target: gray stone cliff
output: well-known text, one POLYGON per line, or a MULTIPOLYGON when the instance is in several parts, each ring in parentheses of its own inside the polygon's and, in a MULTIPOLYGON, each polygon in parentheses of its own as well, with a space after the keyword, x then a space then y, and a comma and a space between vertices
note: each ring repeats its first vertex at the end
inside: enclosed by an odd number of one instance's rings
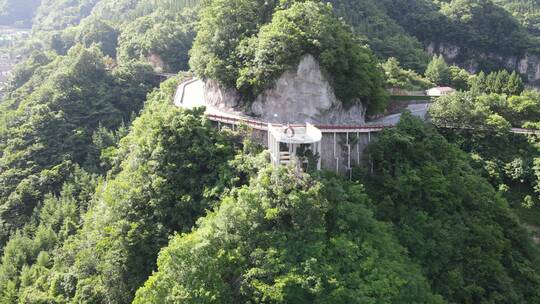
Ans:
POLYGON ((426 51, 431 55, 436 54, 442 54, 447 61, 458 65, 472 73, 478 72, 479 66, 479 61, 488 61, 497 63, 501 66, 511 70, 515 70, 527 77, 529 84, 538 88, 540 88, 540 57, 536 55, 526 53, 520 56, 503 56, 493 52, 489 53, 475 54, 475 56, 471 56, 470 54, 463 56, 464 50, 457 46, 443 43, 430 43, 427 47, 426 51), (465 61, 461 60, 461 56, 467 58, 465 61))
POLYGON ((225 88, 215 81, 209 79, 205 83, 205 99, 207 103, 221 110, 231 112, 240 112, 247 115, 257 117, 268 122, 291 123, 303 123, 308 122, 316 124, 352 124, 356 125, 365 123, 365 108, 360 104, 347 109, 336 97, 330 83, 322 71, 318 62, 312 55, 305 55, 301 60, 297 68, 287 71, 275 82, 274 87, 265 91, 250 105, 242 104, 238 94, 235 89, 225 88))

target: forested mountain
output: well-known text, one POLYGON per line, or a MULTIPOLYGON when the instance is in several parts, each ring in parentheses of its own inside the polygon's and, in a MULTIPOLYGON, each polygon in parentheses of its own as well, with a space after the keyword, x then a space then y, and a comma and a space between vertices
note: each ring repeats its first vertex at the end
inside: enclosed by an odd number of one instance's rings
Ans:
POLYGON ((540 3, 535 0, 495 0, 494 2, 500 5, 509 11, 527 30, 535 35, 540 35, 540 3))
POLYGON ((534 88, 536 79, 529 74, 540 51, 536 1, 470 0, 332 0, 328 1, 260 0, 0 0, 0 25, 33 27, 31 37, 12 48, 23 60, 13 70, 8 90, 0 105, 0 303, 502 303, 540 303, 540 251, 532 236, 540 237, 540 135, 514 134, 512 128, 540 129, 540 92, 534 88), (387 90, 418 91, 437 85, 455 87, 458 92, 433 100, 429 123, 405 114, 397 127, 383 131, 366 149, 362 163, 348 178, 330 173, 270 167, 265 149, 249 139, 247 128, 217 130, 205 116, 203 109, 185 110, 171 104, 177 84, 193 76, 214 80, 237 91, 247 103, 274 85, 277 78, 294 67, 306 53, 316 59, 344 108, 362 104, 369 114, 378 115, 395 105, 387 90), (160 84, 163 72, 177 74, 160 84))
POLYGON ((31 26, 33 17, 41 2, 41 0, 2 0, 0 3, 0 25, 12 25, 28 27, 31 26))

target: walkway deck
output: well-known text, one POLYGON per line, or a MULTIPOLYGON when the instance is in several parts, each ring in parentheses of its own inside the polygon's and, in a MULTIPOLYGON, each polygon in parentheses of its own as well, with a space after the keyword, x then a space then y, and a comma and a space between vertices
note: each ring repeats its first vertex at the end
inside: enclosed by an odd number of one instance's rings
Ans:
MULTIPOLYGON (((220 123, 232 125, 246 125, 254 129, 268 131, 268 122, 239 113, 233 113, 224 111, 206 103, 204 95, 204 82, 198 79, 191 79, 179 85, 174 98, 174 104, 178 107, 191 108, 205 106, 207 117, 211 120, 220 123)), ((314 125, 324 133, 366 133, 379 132, 387 128, 392 128, 399 122, 402 114, 388 115, 362 125, 314 125)), ((416 103, 408 105, 407 109, 415 116, 426 119, 430 103, 416 103)), ((517 128, 512 128, 511 132, 515 134, 535 135, 540 135, 540 130, 517 128)), ((275 126, 281 126, 278 124, 272 124, 275 126)))

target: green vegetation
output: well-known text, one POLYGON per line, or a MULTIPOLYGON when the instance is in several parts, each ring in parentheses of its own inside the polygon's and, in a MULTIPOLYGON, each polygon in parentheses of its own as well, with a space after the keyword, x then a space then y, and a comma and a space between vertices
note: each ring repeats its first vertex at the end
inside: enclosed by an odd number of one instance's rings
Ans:
POLYGON ((276 5, 268 2, 261 4, 250 1, 215 1, 202 13, 201 24, 192 52, 191 66, 200 77, 219 80, 226 85, 238 88, 248 101, 252 100, 265 89, 269 88, 282 73, 298 64, 303 55, 308 54, 314 55, 320 62, 323 69, 331 78, 337 97, 347 106, 361 101, 372 113, 383 110, 387 99, 383 88, 383 77, 376 65, 376 61, 369 50, 361 46, 351 33, 333 16, 331 7, 312 1, 284 5, 273 12, 276 5), (228 45, 223 45, 223 41, 227 41, 228 45))
POLYGON ((159 62, 153 64, 162 65, 157 67, 163 71, 172 72, 185 71, 189 70, 188 62, 189 58, 188 54, 195 36, 194 26, 196 14, 190 10, 179 15, 160 10, 150 15, 139 18, 129 24, 123 29, 119 44, 118 57, 120 62, 144 59, 154 56, 159 62))
POLYGON ((0 244, 4 244, 8 236, 25 223, 40 200, 48 191, 59 191, 58 187, 44 187, 49 181, 33 183, 32 180, 43 171, 66 161, 71 161, 93 171, 99 171, 99 154, 101 147, 93 148, 92 136, 101 126, 115 131, 125 122, 129 121, 132 113, 138 113, 147 92, 154 83, 148 67, 134 64, 118 68, 112 73, 107 71, 103 63, 103 56, 97 48, 85 49, 81 46, 76 46, 64 57, 58 57, 48 64, 46 59, 40 61, 44 66, 35 69, 34 75, 24 84, 11 93, 1 105, 0 129, 0 195, 2 233, 0 237, 0 244))
POLYGON ((367 192, 374 200, 373 207, 377 219, 393 223, 393 230, 401 244, 406 247, 412 259, 420 264, 434 291, 440 294, 450 303, 512 303, 535 302, 540 300, 538 286, 540 279, 538 250, 533 245, 506 202, 485 179, 479 177, 470 165, 466 154, 445 140, 436 130, 410 115, 406 115, 395 129, 383 132, 369 149, 373 170, 362 178, 366 186, 367 192))
POLYGON ((44 0, 22 12, 19 5, 27 1, 0 0, 0 24, 33 25, 32 37, 12 50, 25 59, 15 68, 5 97, 0 103, 0 303, 373 303, 540 303, 540 258, 527 230, 540 232, 540 141, 537 136, 510 134, 511 127, 540 128, 540 92, 525 87, 523 76, 504 68, 489 52, 503 58, 538 52, 533 19, 527 24, 526 5, 532 14, 535 8, 531 1, 433 0, 333 0, 328 4, 322 1, 256 0, 44 0), (316 57, 339 98, 348 106, 362 101, 371 113, 382 111, 388 98, 385 89, 420 91, 435 85, 450 85, 460 92, 435 99, 430 114, 436 129, 407 115, 397 127, 381 133, 364 154, 369 168, 359 167, 352 181, 323 172, 300 173, 291 168, 270 168, 263 148, 243 139, 249 130, 218 130, 203 116, 203 109, 181 110, 170 104, 177 84, 191 75, 189 69, 239 90, 248 101, 272 85, 283 72, 295 67, 306 53, 316 57), (459 48, 453 63, 447 63, 438 55, 431 61, 424 48, 447 44, 459 48), (177 76, 157 86, 155 72, 180 72, 177 76), (473 76, 454 64, 479 67, 483 71, 473 76))
MULTIPOLYGON (((463 42, 470 44, 470 47, 475 47, 481 50, 488 50, 494 47, 499 52, 505 54, 510 54, 524 50, 532 46, 533 42, 526 32, 513 17, 503 9, 497 6, 490 0, 455 0, 442 5, 441 11, 450 21, 454 25, 459 25, 459 33, 453 33, 454 35, 463 33, 467 40, 463 42)), ((456 39, 462 38, 457 35, 456 39)))
POLYGON ((365 0, 361 1, 347 0, 332 0, 328 1, 333 5, 335 13, 346 21, 352 27, 354 32, 364 40, 370 47, 378 57, 385 60, 391 57, 397 58, 406 69, 412 69, 417 72, 424 72, 429 59, 420 41, 412 35, 393 18, 388 15, 386 6, 384 1, 374 0, 365 0))
POLYGON ((441 298, 432 295, 426 282, 416 267, 407 259, 403 257, 403 248, 397 245, 385 225, 374 220, 365 206, 370 203, 361 185, 343 186, 343 181, 332 178, 319 182, 306 175, 299 175, 291 168, 272 169, 267 167, 251 180, 250 185, 235 190, 229 195, 223 198, 217 211, 206 216, 192 233, 175 236, 159 257, 159 269, 138 292, 134 303, 251 303, 364 303, 369 302, 392 303, 443 303, 441 298))
POLYGON ((507 198, 522 220, 533 229, 540 225, 539 211, 540 191, 540 176, 538 169, 540 145, 537 134, 527 136, 510 133, 510 127, 518 127, 539 129, 540 115, 540 93, 536 90, 526 90, 517 95, 508 94, 512 92, 519 93, 522 89, 522 85, 515 73, 510 76, 505 71, 490 74, 487 78, 483 72, 473 78, 471 91, 459 93, 438 98, 430 110, 431 119, 434 124, 440 127, 439 131, 450 141, 456 144, 463 150, 471 154, 475 166, 505 198, 507 198), (489 91, 502 92, 506 94, 489 93, 481 92, 489 91), (507 78, 506 83, 500 81, 507 78))
POLYGON ((41 3, 37 11, 37 13, 33 22, 33 29, 44 32, 62 30, 70 26, 78 25, 82 19, 88 16, 96 4, 101 0, 78 0, 74 1, 52 0, 41 0, 41 3))
POLYGON ((446 63, 442 55, 438 56, 434 56, 433 60, 429 64, 426 70, 425 75, 430 81, 438 85, 450 85, 452 75, 449 67, 446 63))
POLYGON ((429 88, 434 85, 429 80, 419 75, 415 72, 411 70, 407 70, 400 67, 399 61, 395 58, 391 57, 386 62, 381 65, 385 73, 386 87, 400 89, 410 91, 416 91, 425 90, 429 88))
POLYGON ((524 85, 521 76, 514 71, 511 75, 505 70, 496 72, 492 72, 486 75, 483 71, 473 77, 469 80, 472 91, 479 93, 487 93, 506 94, 510 96, 514 95, 518 95, 522 93, 524 89, 524 85))
POLYGON ((27 27, 31 26, 31 21, 37 9, 41 2, 41 0, 0 0, 0 25, 11 25, 27 27))
POLYGON ((119 147, 105 150, 113 157, 113 168, 106 181, 99 183, 91 202, 79 201, 78 197, 64 197, 63 191, 57 201, 67 200, 88 211, 83 215, 66 214, 77 217, 72 221, 76 224, 69 233, 70 238, 61 238, 62 231, 43 221, 30 221, 24 229, 27 233, 14 236, 6 246, 5 261, 16 259, 17 263, 3 266, 12 274, 0 273, 0 290, 15 285, 19 290, 16 296, 19 300, 31 295, 47 301, 69 301, 88 303, 129 303, 135 289, 144 282, 153 269, 159 249, 167 244, 168 236, 174 231, 189 231, 196 219, 213 206, 213 199, 220 191, 220 179, 223 174, 227 176, 227 159, 232 156, 231 143, 223 134, 219 134, 202 118, 201 111, 182 112, 168 102, 176 82, 168 82, 162 91, 152 93, 142 116, 136 119, 129 135, 121 140, 119 147), (27 271, 24 265, 40 260, 41 255, 51 256, 54 251, 58 258, 43 265, 37 262, 27 271), (45 230, 54 242, 45 245, 41 244, 41 230, 45 230), (27 248, 19 246, 20 242, 35 243, 27 248), (12 275, 22 270, 24 276, 12 275), (77 225, 81 222, 86 223, 81 228, 77 225), (75 286, 70 286, 71 282, 77 282, 75 286))
POLYGON ((539 3, 535 0, 494 0, 494 2, 500 5, 510 12, 527 30, 536 36, 540 35, 540 7, 539 3))

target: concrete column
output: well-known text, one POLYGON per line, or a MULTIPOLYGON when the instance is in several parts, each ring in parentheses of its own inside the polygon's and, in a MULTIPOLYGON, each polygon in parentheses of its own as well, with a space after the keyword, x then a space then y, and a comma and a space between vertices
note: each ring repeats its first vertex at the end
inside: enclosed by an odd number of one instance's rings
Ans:
POLYGON ((339 157, 337 157, 337 141, 336 137, 337 135, 335 131, 334 134, 334 157, 336 161, 336 173, 339 173, 339 157))
POLYGON ((347 132, 346 135, 347 139, 348 155, 348 168, 350 171, 351 167, 351 147, 349 141, 349 132, 347 132))
POLYGON ((360 134, 361 133, 357 132, 357 164, 360 165, 360 134))
POLYGON ((316 142, 316 154, 317 152, 319 156, 318 160, 317 169, 320 170, 321 170, 322 156, 322 151, 321 146, 322 148, 322 142, 318 142, 317 144, 316 142))

